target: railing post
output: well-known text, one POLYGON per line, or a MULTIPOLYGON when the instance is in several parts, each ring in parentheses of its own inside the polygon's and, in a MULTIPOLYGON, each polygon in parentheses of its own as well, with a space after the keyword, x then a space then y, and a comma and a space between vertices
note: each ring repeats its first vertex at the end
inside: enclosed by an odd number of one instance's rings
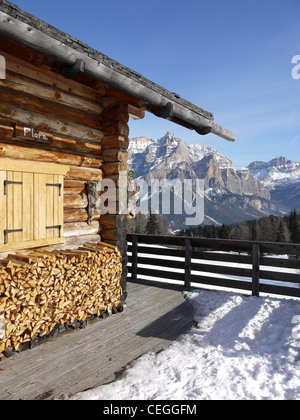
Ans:
POLYGON ((132 280, 137 280, 137 276, 138 258, 138 237, 133 235, 132 238, 132 265, 131 276, 132 280))
POLYGON ((254 296, 259 297, 259 293, 260 271, 260 246, 261 245, 254 243, 252 247, 252 296, 254 296))
POLYGON ((186 290, 190 290, 191 284, 191 257, 192 249, 191 242, 189 238, 188 238, 186 239, 185 240, 185 280, 184 289, 186 290))

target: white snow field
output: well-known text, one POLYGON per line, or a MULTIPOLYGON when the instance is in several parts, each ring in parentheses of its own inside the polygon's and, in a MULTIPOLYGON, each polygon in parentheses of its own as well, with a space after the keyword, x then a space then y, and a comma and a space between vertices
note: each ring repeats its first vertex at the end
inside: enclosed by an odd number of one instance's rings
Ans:
POLYGON ((277 400, 293 400, 300 399, 300 300, 291 298, 263 297, 258 298, 232 292, 197 290, 186 292, 186 297, 194 305, 196 326, 171 344, 168 348, 158 354, 150 353, 133 362, 126 370, 119 379, 110 384, 75 395, 71 399, 98 400, 262 400, 266 399, 277 400))

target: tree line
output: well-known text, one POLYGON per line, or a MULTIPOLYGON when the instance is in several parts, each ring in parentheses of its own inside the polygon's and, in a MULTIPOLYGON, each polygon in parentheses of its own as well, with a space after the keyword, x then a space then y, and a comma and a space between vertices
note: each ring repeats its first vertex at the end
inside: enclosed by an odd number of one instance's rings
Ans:
POLYGON ((168 218, 166 216, 150 212, 146 215, 141 213, 137 213, 136 217, 127 221, 127 232, 132 234, 137 233, 135 234, 156 235, 166 235, 170 234, 170 226, 168 218))
POLYGON ((212 225, 202 225, 195 227, 191 227, 185 230, 181 230, 178 234, 182 236, 212 238, 229 239, 244 240, 270 242, 277 242, 300 243, 300 219, 295 209, 287 216, 282 217, 278 216, 267 216, 256 220, 244 221, 239 221, 233 224, 229 225, 224 224, 220 226, 212 225))
MULTIPOLYGON (((211 238, 230 239, 254 241, 292 243, 300 243, 300 217, 294 209, 289 216, 267 216, 259 219, 246 221, 239 221, 230 225, 222 224, 221 226, 213 225, 200 225, 181 230, 177 234, 181 236, 211 238)), ((170 223, 166 216, 149 212, 148 215, 138 213, 134 219, 128 220, 127 225, 127 232, 148 235, 166 235, 170 234, 170 223)))

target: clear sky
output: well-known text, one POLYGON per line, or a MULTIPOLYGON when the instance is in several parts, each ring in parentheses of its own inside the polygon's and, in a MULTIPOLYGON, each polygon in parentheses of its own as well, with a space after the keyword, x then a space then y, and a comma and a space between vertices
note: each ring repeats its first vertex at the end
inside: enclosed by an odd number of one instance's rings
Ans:
POLYGON ((268 160, 281 155, 300 162, 300 80, 292 79, 292 58, 300 53, 300 0, 152 0, 148 2, 139 0, 53 0, 49 1, 33 0, 14 0, 19 7, 88 44, 103 53, 140 73, 149 79, 214 114, 217 123, 235 132, 237 139, 234 144, 212 135, 200 136, 194 132, 146 113, 146 119, 139 121, 131 121, 131 137, 142 136, 160 139, 168 130, 189 143, 201 143, 210 145, 233 160, 234 166, 245 166, 255 160, 268 160))

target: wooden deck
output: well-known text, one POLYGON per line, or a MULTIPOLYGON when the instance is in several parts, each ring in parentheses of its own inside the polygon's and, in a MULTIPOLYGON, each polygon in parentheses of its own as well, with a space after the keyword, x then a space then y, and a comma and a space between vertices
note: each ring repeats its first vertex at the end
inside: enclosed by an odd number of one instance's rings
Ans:
POLYGON ((146 352, 161 350, 171 343, 174 339, 191 327, 193 322, 193 311, 191 306, 184 298, 182 293, 174 287, 166 285, 162 288, 156 285, 128 283, 128 297, 125 311, 94 323, 81 330, 69 333, 48 342, 34 349, 23 352, 0 363, 0 400, 23 400, 64 398, 66 396, 113 381, 126 365, 146 352))

